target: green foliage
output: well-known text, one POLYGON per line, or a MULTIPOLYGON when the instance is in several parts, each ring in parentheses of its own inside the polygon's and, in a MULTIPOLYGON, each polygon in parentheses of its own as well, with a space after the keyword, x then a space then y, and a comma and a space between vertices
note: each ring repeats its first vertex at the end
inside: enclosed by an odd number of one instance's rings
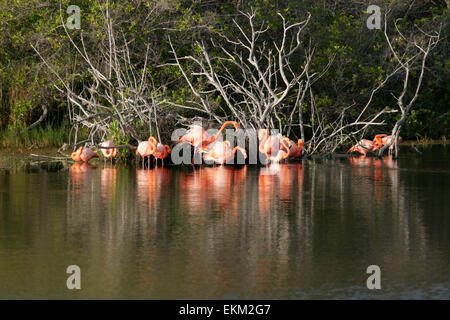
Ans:
POLYGON ((68 141, 68 133, 66 129, 62 127, 56 128, 48 125, 44 127, 36 127, 27 131, 22 128, 8 127, 0 134, 0 146, 4 148, 14 148, 35 147, 39 148, 56 147, 60 147, 64 143, 68 141))
MULTIPOLYGON (((138 63, 140 72, 146 72, 155 84, 164 86, 167 99, 180 105, 195 100, 179 69, 171 64, 173 59, 167 39, 169 34, 179 56, 201 54, 194 41, 203 41, 212 55, 222 56, 220 47, 226 45, 228 50, 234 49, 216 34, 220 32, 231 39, 237 35, 232 20, 241 21, 237 11, 257 10, 256 22, 270 29, 263 37, 268 43, 281 38, 282 22, 277 13, 282 13, 288 24, 305 18, 308 11, 312 17, 304 36, 302 45, 292 58, 291 69, 303 70, 305 50, 309 44, 315 49, 310 73, 322 73, 332 58, 333 62, 323 77, 313 85, 317 108, 332 116, 351 104, 364 105, 373 87, 381 82, 389 71, 394 57, 387 55, 388 49, 381 31, 366 29, 366 7, 357 1, 343 1, 339 2, 306 0, 204 1, 173 0, 147 1, 108 1, 110 14, 129 41, 131 60, 138 63), (151 43, 150 60, 144 71, 143 60, 147 42, 151 43), (211 47, 209 39, 213 39, 219 46, 211 47)), ((40 0, 20 1, 0 0, 0 130, 3 130, 2 145, 36 144, 38 135, 42 135, 42 145, 62 144, 69 137, 61 131, 69 130, 65 95, 54 89, 53 82, 60 82, 43 63, 31 47, 35 45, 56 71, 63 75, 78 89, 84 84, 93 83, 92 75, 86 72, 86 67, 73 49, 61 25, 68 15, 65 10, 72 1, 49 0, 43 4, 40 0), (42 104, 49 106, 49 113, 42 127, 25 132, 21 131, 40 117, 39 111, 42 104), (54 131, 53 126, 62 127, 54 131)), ((449 135, 450 67, 447 36, 439 45, 428 59, 423 88, 405 127, 405 138, 424 136, 436 138, 449 135)), ((412 31, 415 23, 425 30, 433 30, 443 21, 443 35, 448 35, 449 11, 444 2, 416 2, 410 6, 400 1, 381 1, 383 10, 390 8, 404 18, 398 21, 399 30, 412 31)), ((81 8, 81 30, 69 30, 77 44, 81 44, 81 31, 87 52, 96 59, 102 59, 97 46, 100 39, 106 39, 103 14, 107 1, 80 0, 75 3, 81 8)), ((395 108, 395 101, 391 94, 401 88, 401 79, 395 78, 373 98, 371 107, 390 106, 395 108)), ((123 135, 117 123, 113 123, 108 137, 118 144, 130 143, 134 140, 128 135, 123 135)), ((217 111, 221 115, 228 112, 222 97, 216 95, 211 97, 217 111)), ((185 116, 194 116, 194 112, 167 106, 166 112, 178 112, 185 116)), ((312 117, 309 101, 305 101, 303 108, 305 120, 312 117)), ((392 45, 402 49, 407 43, 399 36, 392 45)), ((398 115, 392 114, 384 118, 390 126, 398 115)), ((287 100, 293 104, 297 98, 295 89, 287 100)), ((197 81, 194 85, 208 90, 208 84, 197 81)), ((411 72, 411 83, 417 81, 417 72, 411 72)), ((349 116, 356 117, 359 109, 351 109, 349 116)), ((220 72, 221 65, 213 60, 214 67, 220 72)), ((184 70, 191 72, 187 63, 184 70)))

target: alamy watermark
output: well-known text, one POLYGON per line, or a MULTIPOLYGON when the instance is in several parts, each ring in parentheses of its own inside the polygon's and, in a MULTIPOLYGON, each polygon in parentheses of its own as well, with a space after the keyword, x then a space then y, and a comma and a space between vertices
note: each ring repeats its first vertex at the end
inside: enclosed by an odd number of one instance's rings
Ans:
POLYGON ((75 289, 80 290, 81 288, 81 270, 79 266, 75 265, 71 265, 67 267, 66 272, 68 274, 72 274, 67 278, 66 285, 69 290, 73 290, 75 289))
POLYGON ((71 15, 67 18, 66 27, 71 30, 76 29, 81 29, 81 11, 79 6, 75 5, 71 5, 66 9, 67 14, 71 15))
POLYGON ((368 265, 366 272, 367 274, 371 274, 368 278, 366 282, 366 285, 368 289, 372 290, 377 289, 381 289, 381 271, 379 266, 375 265, 370 265, 369 267, 368 265))
POLYGON ((369 5, 367 8, 367 13, 372 15, 367 18, 366 23, 367 28, 371 30, 374 29, 381 29, 381 10, 379 6, 375 5, 369 5))

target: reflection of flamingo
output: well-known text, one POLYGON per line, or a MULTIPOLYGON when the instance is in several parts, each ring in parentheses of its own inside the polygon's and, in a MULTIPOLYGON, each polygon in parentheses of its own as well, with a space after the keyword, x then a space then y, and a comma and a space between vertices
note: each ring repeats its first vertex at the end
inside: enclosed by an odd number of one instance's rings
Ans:
POLYGON ((348 153, 353 152, 357 152, 363 155, 365 155, 369 152, 374 150, 375 149, 375 145, 373 141, 365 139, 363 139, 360 141, 352 147, 347 151, 348 153))
POLYGON ((225 163, 231 163, 234 158, 237 151, 238 150, 243 154, 245 159, 247 158, 246 150, 241 147, 237 146, 232 150, 229 141, 217 141, 209 145, 206 151, 206 156, 205 154, 204 159, 208 161, 213 161, 213 165, 215 163, 222 165, 225 163))
POLYGON ((273 164, 268 168, 272 167, 278 168, 275 170, 271 169, 271 174, 267 174, 266 168, 261 168, 259 175, 258 191, 260 213, 267 215, 271 210, 273 205, 277 203, 278 199, 282 200, 281 205, 289 207, 292 201, 298 198, 298 194, 301 192, 302 180, 302 164, 294 164, 289 164, 283 165, 277 164, 273 164))
POLYGON ((101 148, 101 151, 104 157, 105 162, 106 164, 106 159, 110 159, 110 160, 112 164, 112 159, 117 155, 118 151, 116 148, 111 148, 115 146, 114 145, 110 140, 103 142, 100 145, 100 147, 105 147, 109 149, 105 149, 101 148))
POLYGON ((392 160, 392 157, 386 156, 381 159, 362 156, 358 157, 353 157, 349 159, 351 166, 356 167, 360 170, 357 174, 359 176, 364 176, 373 177, 374 185, 373 183, 374 191, 374 199, 379 202, 384 200, 386 200, 385 188, 384 181, 386 181, 386 175, 390 178, 395 177, 397 170, 389 170, 397 167, 397 162, 392 160))
POLYGON ((241 169, 225 166, 214 167, 207 167, 191 172, 181 172, 179 184, 181 191, 180 197, 182 202, 181 205, 188 214, 218 213, 223 214, 230 211, 236 213, 239 208, 239 204, 247 179, 247 174, 245 166, 241 169), (205 197, 206 193, 209 196, 205 197))
POLYGON ((140 155, 143 159, 142 160, 142 166, 144 169, 144 158, 147 157, 148 157, 148 165, 150 168, 150 156, 154 153, 155 149, 155 145, 149 141, 142 141, 140 142, 139 143, 136 151, 136 155, 140 155))
POLYGON ((154 146, 155 149, 154 150, 153 154, 156 160, 156 167, 157 165, 158 159, 161 159, 162 165, 162 167, 164 163, 163 161, 171 152, 171 150, 169 146, 168 145, 164 145, 158 142, 155 137, 150 137, 149 140, 154 146))
POLYGON ((361 156, 353 157, 349 157, 349 161, 352 166, 357 167, 362 167, 369 166, 374 162, 372 162, 374 158, 366 157, 363 155, 359 155, 361 156))
POLYGON ((76 152, 74 152, 71 154, 71 158, 75 161, 80 161, 87 162, 91 159, 94 158, 98 158, 98 155, 90 149, 91 148, 81 146, 81 147, 78 148, 76 152))
POLYGON ((205 149, 207 145, 215 141, 221 134, 227 125, 233 125, 237 131, 240 124, 234 121, 225 121, 215 136, 210 136, 202 127, 198 125, 194 125, 190 127, 190 128, 185 135, 181 137, 179 141, 180 143, 185 142, 189 142, 193 146, 198 149, 205 149))
POLYGON ((285 159, 289 156, 289 151, 290 149, 284 140, 284 137, 280 134, 268 136, 268 129, 260 129, 258 132, 258 137, 260 141, 259 148, 260 153, 264 153, 271 162, 279 162, 285 159))
MULTIPOLYGON (((392 138, 392 135, 383 134, 379 134, 375 136, 373 142, 375 146, 374 149, 381 149, 383 146, 388 144, 392 138)), ((391 154, 396 144, 396 142, 395 139, 389 148, 389 154, 391 154)), ((402 139, 399 135, 398 140, 399 143, 403 142, 402 141, 402 139)))
POLYGON ((74 173, 82 173, 91 171, 97 169, 97 167, 92 166, 87 163, 74 163, 71 167, 71 172, 74 173))
POLYGON ((302 155, 303 147, 304 143, 302 139, 298 139, 298 141, 296 145, 295 142, 286 137, 287 138, 283 138, 282 141, 288 148, 287 150, 289 154, 288 156, 291 157, 296 158, 300 158, 302 155))
POLYGON ((162 199, 162 197, 169 197, 170 199, 170 194, 166 192, 171 184, 171 171, 165 168, 156 168, 152 170, 136 170, 136 194, 138 202, 148 207, 150 213, 154 213, 158 212, 157 207, 164 202, 167 202, 167 199, 162 199))
POLYGON ((98 168, 93 166, 92 166, 87 163, 74 163, 71 167, 71 180, 74 187, 74 193, 76 194, 80 194, 84 188, 84 182, 85 174, 98 168))
POLYGON ((101 195, 104 203, 107 204, 111 204, 110 200, 115 198, 115 194, 117 186, 116 182, 117 178, 117 169, 115 168, 108 168, 106 167, 101 170, 101 195))

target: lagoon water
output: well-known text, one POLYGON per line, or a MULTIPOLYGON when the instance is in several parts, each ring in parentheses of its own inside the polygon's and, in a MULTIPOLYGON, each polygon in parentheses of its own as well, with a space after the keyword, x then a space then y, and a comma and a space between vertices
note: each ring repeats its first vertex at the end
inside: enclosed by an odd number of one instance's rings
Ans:
MULTIPOLYGON (((450 151, 448 146, 434 145, 420 149, 424 154, 419 154, 406 146, 402 148, 400 159, 348 158, 304 160, 300 163, 282 164, 269 170, 257 166, 204 168, 176 167, 145 170, 120 166, 103 165, 101 161, 96 166, 78 165, 64 167, 55 172, 42 169, 0 170, 0 299, 83 299, 87 298, 156 299, 343 299, 450 299, 450 151), (66 267, 77 264, 81 269, 81 290, 68 290, 66 267), (368 265, 378 265, 381 269, 381 290, 367 290, 368 265)), ((5 164, 8 158, 3 155, 0 159, 5 164)))

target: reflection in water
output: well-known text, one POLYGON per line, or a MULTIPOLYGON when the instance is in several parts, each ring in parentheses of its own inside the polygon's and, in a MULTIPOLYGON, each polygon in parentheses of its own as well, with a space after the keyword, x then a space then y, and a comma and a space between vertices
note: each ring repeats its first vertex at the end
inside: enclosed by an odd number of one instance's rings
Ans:
MULTIPOLYGON (((90 176, 89 173, 97 169, 97 167, 92 166, 87 163, 76 163, 71 166, 71 177, 72 185, 74 193, 79 194, 81 193, 83 188, 85 188, 89 187, 86 183, 86 179, 89 179, 90 176)), ((90 187, 94 186, 91 183, 90 187)))
POLYGON ((170 169, 164 168, 154 168, 153 170, 149 170, 141 169, 136 171, 136 188, 137 200, 142 208, 148 209, 148 213, 154 214, 158 212, 158 206, 161 202, 161 196, 169 192, 170 186, 170 176, 171 172, 170 169))
POLYGON ((395 161, 365 157, 331 160, 321 159, 261 168, 248 166, 240 168, 230 166, 208 167, 198 169, 170 167, 147 170, 110 167, 96 169, 86 164, 73 165, 67 172, 35 174, 0 175, 0 271, 0 297, 117 298, 372 298, 450 297, 448 267, 450 260, 449 218, 446 210, 449 206, 449 168, 433 163, 433 170, 424 167, 424 162, 449 157, 442 149, 439 157, 426 155, 423 163, 412 157, 395 161), (80 292, 68 292, 64 286, 66 279, 65 268, 71 264, 80 264, 85 285, 80 292), (382 292, 368 292, 365 286, 367 265, 378 264, 382 270, 382 292))
POLYGON ((219 166, 217 167, 206 167, 200 170, 196 170, 192 172, 184 172, 180 175, 181 205, 187 214, 194 214, 215 213, 224 214, 229 212, 237 215, 238 204, 244 192, 245 192, 247 167, 238 169, 225 166, 219 166))
POLYGON ((117 179, 117 169, 115 168, 110 168, 106 167, 101 170, 101 186, 102 204, 106 206, 107 205, 111 203, 111 199, 113 199, 116 197, 117 179))

